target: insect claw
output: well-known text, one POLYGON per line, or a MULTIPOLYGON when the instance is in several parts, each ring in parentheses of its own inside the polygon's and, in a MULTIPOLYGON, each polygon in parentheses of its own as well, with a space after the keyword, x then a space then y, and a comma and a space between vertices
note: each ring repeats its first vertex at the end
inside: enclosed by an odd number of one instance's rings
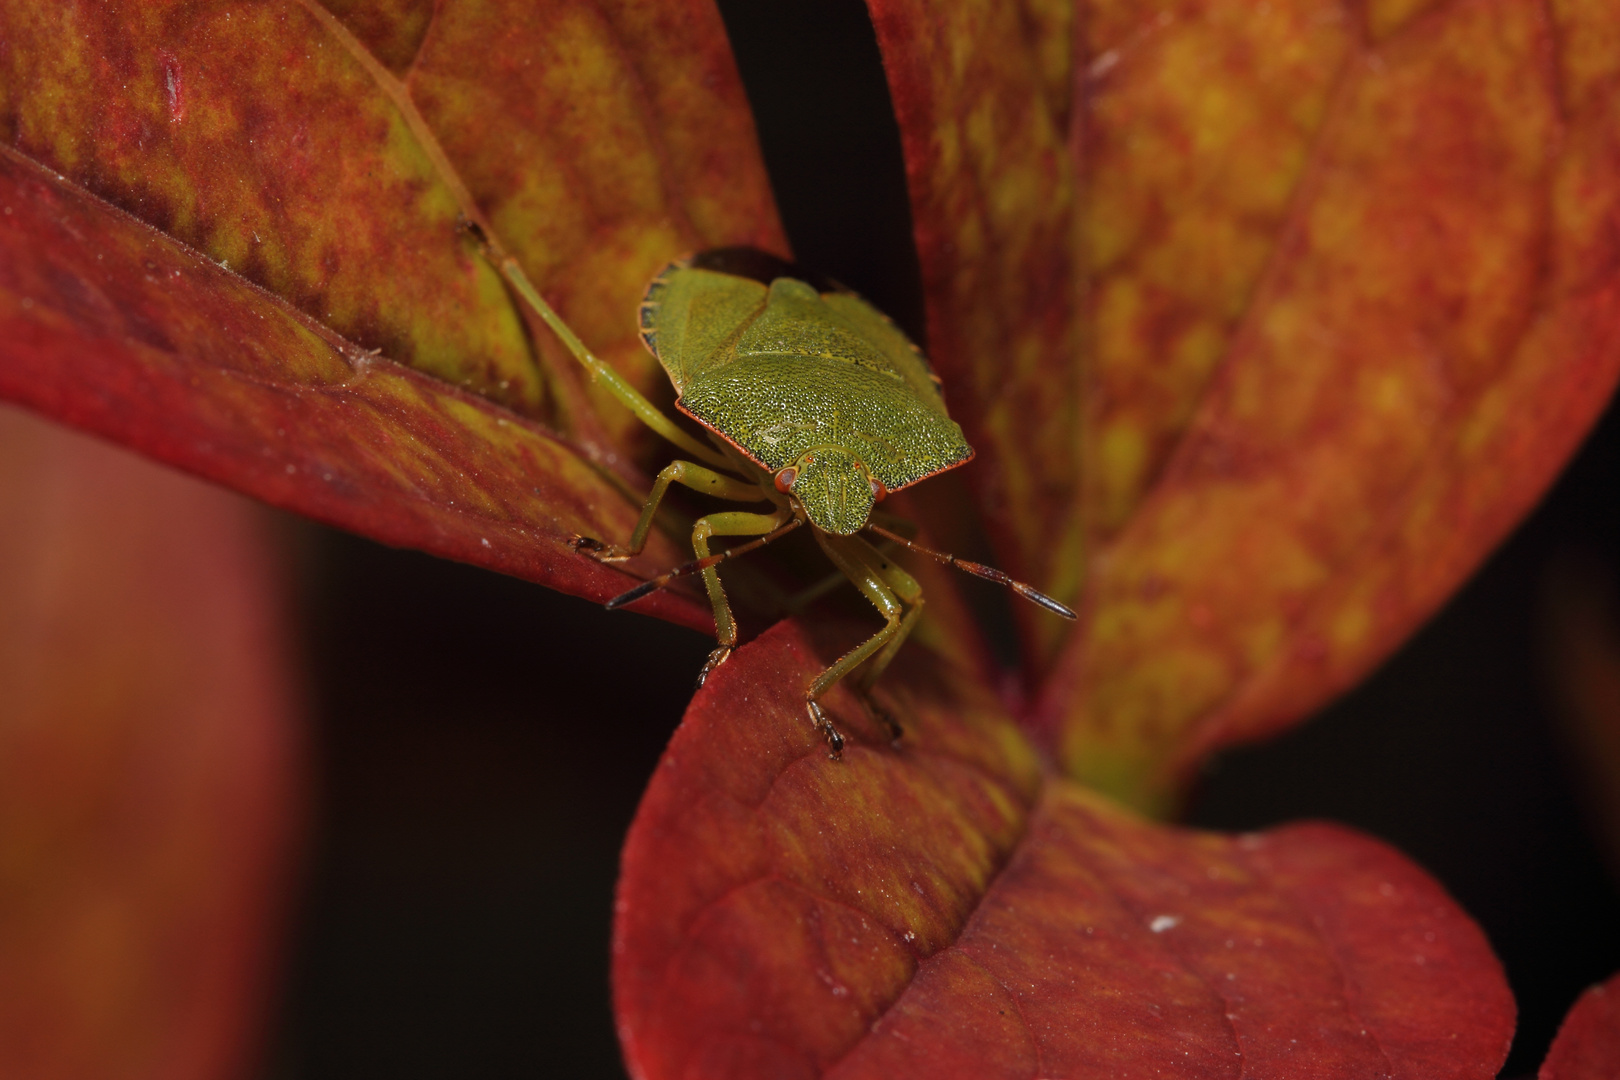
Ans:
POLYGON ((459 213, 456 215, 455 226, 456 230, 471 237, 479 247, 487 253, 490 247, 489 240, 482 227, 475 221, 463 214, 459 213))
POLYGON ((845 740, 832 724, 817 701, 811 699, 806 699, 807 710, 813 724, 826 740, 829 746, 829 759, 836 761, 840 760, 845 740))
POLYGON ((611 563, 622 562, 629 558, 629 554, 593 538, 577 535, 569 540, 569 545, 577 552, 602 563, 611 563))
POLYGON ((701 670, 696 681, 696 688, 701 688, 711 673, 728 659, 733 648, 728 645, 722 645, 713 650, 701 670))
POLYGON ((860 694, 869 712, 889 733, 893 744, 898 744, 904 733, 903 728, 896 718, 868 692, 860 694))

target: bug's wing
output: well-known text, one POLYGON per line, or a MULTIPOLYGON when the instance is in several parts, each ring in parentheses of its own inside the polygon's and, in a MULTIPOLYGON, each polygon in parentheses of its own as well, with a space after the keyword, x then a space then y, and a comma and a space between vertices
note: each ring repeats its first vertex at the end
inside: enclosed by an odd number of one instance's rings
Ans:
POLYGON ((822 299, 828 311, 881 353, 887 363, 902 376, 909 387, 922 399, 937 404, 941 412, 945 411, 939 380, 921 351, 887 316, 860 297, 852 293, 832 293, 823 295, 822 299))
POLYGON ((854 452, 891 491, 967 461, 973 455, 957 425, 950 419, 925 364, 901 333, 861 300, 835 293, 825 298, 804 282, 785 278, 773 281, 765 308, 726 346, 692 367, 679 404, 682 410, 713 429, 772 472, 794 461, 805 451, 820 446, 838 446, 854 452))
POLYGON ((642 340, 660 362, 678 393, 684 393, 692 380, 730 356, 728 346, 766 307, 768 289, 761 283, 735 275, 694 268, 681 261, 670 265, 650 284, 639 311, 642 340))
POLYGON ((946 410, 937 382, 920 352, 890 320, 870 304, 850 292, 822 294, 800 280, 783 278, 772 282, 765 308, 739 337, 733 351, 737 358, 767 355, 794 355, 835 359, 866 370, 881 373, 905 386, 920 404, 944 415, 946 410))

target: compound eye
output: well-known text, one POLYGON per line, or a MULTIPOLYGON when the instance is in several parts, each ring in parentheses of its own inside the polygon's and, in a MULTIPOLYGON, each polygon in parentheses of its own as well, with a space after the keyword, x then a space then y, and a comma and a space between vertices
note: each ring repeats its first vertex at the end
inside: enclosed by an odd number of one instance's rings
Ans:
POLYGON ((881 501, 887 496, 887 489, 878 478, 869 475, 868 477, 871 490, 875 501, 881 501))
POLYGON ((793 484, 797 479, 798 471, 796 467, 791 466, 781 470, 775 474, 774 483, 778 491, 785 493, 790 492, 793 484))

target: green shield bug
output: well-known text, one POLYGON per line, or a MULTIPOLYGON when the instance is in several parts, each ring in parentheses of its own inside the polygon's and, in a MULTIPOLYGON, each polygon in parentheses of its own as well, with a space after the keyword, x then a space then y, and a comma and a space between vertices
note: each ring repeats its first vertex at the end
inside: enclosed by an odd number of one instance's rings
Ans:
MULTIPOLYGON (((736 503, 771 503, 770 512, 723 511, 697 520, 691 536, 696 559, 608 601, 610 610, 636 601, 685 574, 700 573, 713 608, 718 643, 699 676, 699 685, 737 646, 737 627, 717 571, 718 565, 806 525, 828 558, 884 616, 885 626, 822 672, 805 690, 806 712, 837 758, 844 742, 818 701, 833 686, 865 663, 857 682, 864 696, 902 645, 924 606, 919 583, 858 534, 866 531, 1001 585, 1057 614, 1073 620, 1074 611, 996 569, 926 548, 871 521, 872 508, 887 495, 971 460, 974 453, 947 412, 939 383, 920 351, 877 309, 836 283, 755 249, 729 247, 673 262, 649 284, 640 311, 640 334, 677 390, 677 408, 706 428, 715 446, 706 446, 670 420, 587 349, 556 315, 510 257, 498 257, 500 271, 584 365, 644 422, 697 460, 676 460, 659 473, 629 541, 622 548, 579 536, 575 548, 604 562, 640 553, 670 483, 736 503), (750 537, 745 543, 712 554, 713 537, 750 537)), ((868 704, 898 738, 898 725, 866 697, 868 704)))

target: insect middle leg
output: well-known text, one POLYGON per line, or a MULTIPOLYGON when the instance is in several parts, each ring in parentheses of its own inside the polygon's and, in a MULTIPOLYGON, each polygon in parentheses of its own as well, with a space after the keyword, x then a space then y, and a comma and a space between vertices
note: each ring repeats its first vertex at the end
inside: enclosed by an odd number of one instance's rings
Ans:
MULTIPOLYGON (((692 535, 693 548, 700 560, 710 557, 709 540, 717 536, 762 536, 773 532, 794 519, 792 511, 784 508, 773 514, 763 514, 740 511, 714 513, 699 519, 695 524, 692 535)), ((737 627, 716 567, 708 566, 701 571, 706 592, 713 608, 717 646, 711 653, 699 675, 697 683, 700 688, 711 672, 727 659, 739 640, 737 627)))
MULTIPOLYGON (((818 703, 821 697, 862 663, 877 654, 879 663, 885 667, 911 628, 921 603, 921 589, 911 577, 858 538, 829 535, 818 530, 814 534, 818 543, 833 562, 884 616, 887 624, 869 639, 852 649, 818 676, 806 691, 806 707, 812 722, 827 740, 834 758, 840 755, 843 739, 818 703), (908 595, 904 604, 894 585, 908 595), (907 602, 914 609, 906 612, 907 602)), ((894 733, 899 734, 893 720, 880 710, 875 710, 894 733)), ((862 692, 870 685, 870 680, 862 680, 862 692)))
POLYGON ((658 508, 670 485, 674 483, 723 499, 740 502, 765 502, 769 497, 759 485, 731 477, 692 462, 676 460, 662 470, 657 477, 627 546, 622 548, 587 537, 578 537, 572 542, 575 548, 603 562, 620 561, 640 553, 644 548, 658 508))

